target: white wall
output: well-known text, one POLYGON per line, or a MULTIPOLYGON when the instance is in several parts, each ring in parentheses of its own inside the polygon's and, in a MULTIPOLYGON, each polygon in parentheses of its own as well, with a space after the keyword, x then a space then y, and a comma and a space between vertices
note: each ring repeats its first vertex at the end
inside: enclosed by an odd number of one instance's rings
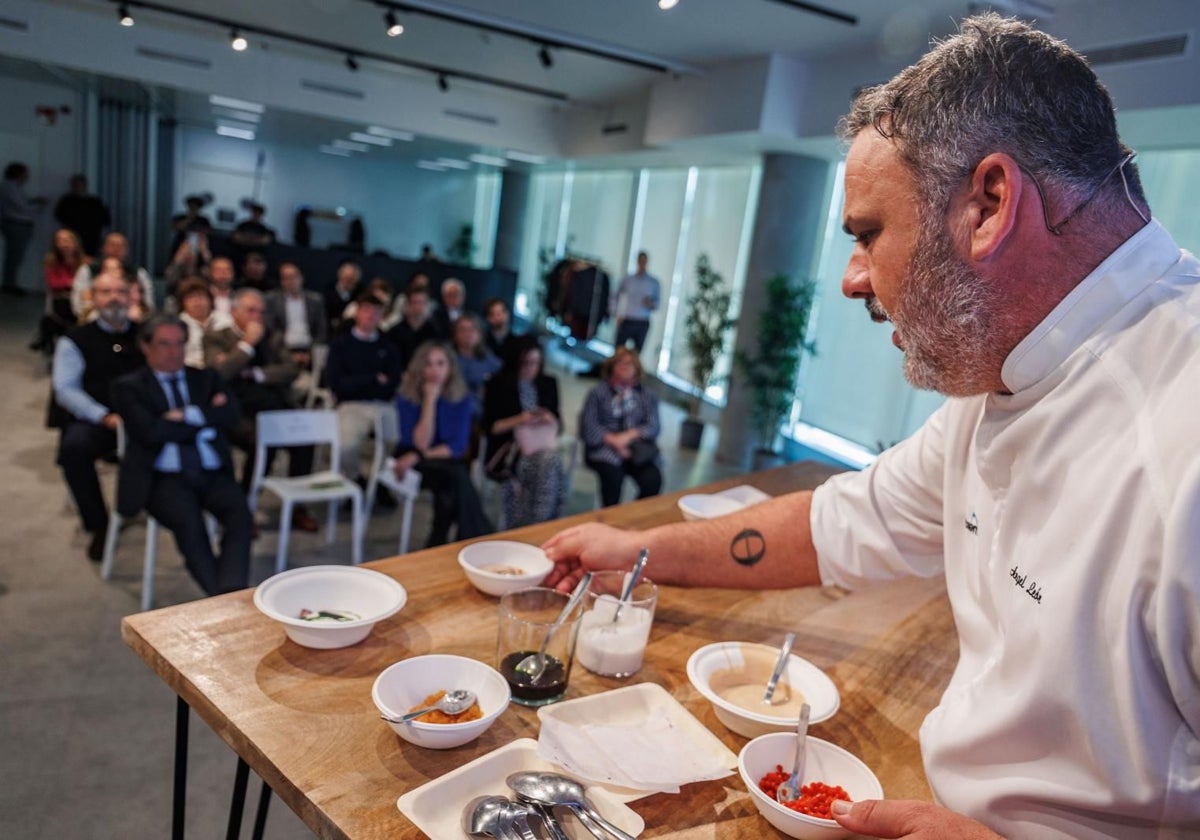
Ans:
POLYGON ((248 215, 239 207, 242 198, 254 197, 268 208, 265 222, 276 230, 279 239, 290 243, 294 213, 302 205, 346 208, 348 216, 361 215, 365 224, 368 252, 383 248, 398 257, 416 257, 422 244, 429 241, 442 254, 462 225, 472 223, 476 214, 476 174, 468 172, 432 172, 404 163, 366 158, 340 158, 302 147, 253 142, 219 136, 210 130, 181 126, 174 205, 182 210, 184 195, 211 191, 215 202, 204 211, 215 221, 217 208, 235 209, 238 221, 248 215), (255 192, 255 165, 260 151, 264 157, 259 190, 255 192))

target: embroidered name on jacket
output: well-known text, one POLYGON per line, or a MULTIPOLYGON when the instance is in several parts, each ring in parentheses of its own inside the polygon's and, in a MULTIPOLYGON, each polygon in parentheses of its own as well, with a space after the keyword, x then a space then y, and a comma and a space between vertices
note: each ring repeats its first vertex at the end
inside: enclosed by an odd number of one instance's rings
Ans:
POLYGON ((1015 566, 1010 571, 1010 576, 1016 585, 1024 591, 1036 602, 1040 604, 1042 600, 1042 591, 1035 581, 1029 581, 1027 587, 1026 584, 1028 575, 1020 573, 1019 567, 1015 566))

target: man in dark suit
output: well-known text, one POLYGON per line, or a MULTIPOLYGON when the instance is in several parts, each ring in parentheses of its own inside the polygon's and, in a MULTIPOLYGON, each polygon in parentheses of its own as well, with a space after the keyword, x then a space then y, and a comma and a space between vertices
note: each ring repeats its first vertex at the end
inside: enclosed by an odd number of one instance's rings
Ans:
POLYGON ((268 330, 282 334, 285 345, 300 366, 306 368, 311 366, 311 349, 314 344, 328 344, 328 324, 321 295, 303 289, 303 274, 294 263, 286 262, 279 266, 280 289, 269 292, 264 296, 264 323, 268 330))
POLYGON ((448 278, 440 285, 440 303, 431 314, 430 319, 438 333, 438 337, 447 340, 452 340, 454 324, 463 315, 468 313, 465 307, 466 293, 464 284, 456 278, 448 278))
POLYGON ((119 472, 117 510, 124 516, 134 516, 143 509, 172 532, 190 573, 208 595, 240 590, 248 585, 252 520, 245 495, 234 478, 230 449, 225 435, 239 423, 239 407, 215 371, 184 367, 187 327, 174 316, 155 316, 143 326, 139 340, 147 365, 117 380, 113 387, 114 406, 125 426, 126 448, 119 472), (202 512, 212 513, 223 527, 220 555, 214 555, 202 512))
POLYGON ((327 288, 324 294, 324 303, 326 316, 329 322, 330 334, 336 333, 342 325, 342 316, 347 305, 356 299, 361 289, 361 269, 358 263, 352 260, 344 260, 337 269, 335 282, 327 288))

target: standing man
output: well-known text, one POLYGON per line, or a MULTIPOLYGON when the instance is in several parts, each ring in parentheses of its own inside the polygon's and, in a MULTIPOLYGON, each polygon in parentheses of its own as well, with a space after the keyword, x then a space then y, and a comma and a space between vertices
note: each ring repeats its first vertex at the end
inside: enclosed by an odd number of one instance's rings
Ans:
POLYGON ((142 327, 140 339, 147 366, 118 379, 113 389, 114 405, 125 425, 126 449, 118 480, 118 511, 130 518, 144 509, 172 533, 191 575, 209 596, 248 587, 252 520, 245 495, 234 478, 231 455, 226 436, 240 419, 237 406, 216 372, 184 367, 187 327, 174 316, 155 316, 142 327), (202 513, 213 513, 222 528, 220 555, 214 555, 202 513))
POLYGON ((1200 265, 1150 215, 1130 149, 1119 140, 1112 100, 1081 54, 1021 22, 983 13, 889 82, 860 91, 839 129, 848 140, 843 227, 855 242, 842 282, 844 295, 862 301, 875 322, 890 321, 909 383, 952 396, 913 436, 888 450, 865 470, 837 475, 815 491, 790 494, 721 518, 633 533, 591 524, 569 529, 547 543, 546 553, 560 565, 547 585, 569 587, 579 568, 625 568, 640 547, 648 547, 658 583, 766 589, 821 584, 853 589, 908 577, 943 577, 960 643, 957 665, 943 696, 921 727, 919 745, 936 803, 886 800, 834 803, 833 816, 851 833, 890 838, 1035 838, 1039 840, 1151 840, 1198 835, 1200 814, 1200 444, 1195 431, 1200 377, 1200 265), (761 547, 752 558, 740 549, 749 534, 761 547))
POLYGON ((285 345, 301 368, 309 368, 311 364, 311 352, 313 344, 328 344, 328 326, 322 300, 318 294, 303 290, 303 274, 294 263, 286 262, 279 266, 280 289, 269 292, 264 297, 265 308, 264 323, 268 329, 283 334, 285 345))
POLYGON ((19 271, 33 233, 36 213, 35 203, 25 195, 24 188, 29 179, 29 169, 24 163, 12 162, 6 166, 0 186, 0 234, 4 241, 4 255, 0 293, 21 296, 26 293, 19 285, 19 271))
POLYGON ((325 311, 329 324, 329 335, 335 334, 341 325, 344 311, 349 304, 356 299, 359 292, 361 280, 361 268, 358 263, 352 260, 345 260, 338 265, 334 284, 326 289, 324 296, 325 311))
POLYGON ((76 174, 70 180, 69 191, 60 197, 55 207, 54 215, 60 225, 74 231, 80 238, 85 253, 90 256, 96 256, 99 249, 103 231, 111 222, 110 212, 98 195, 88 194, 86 175, 76 174))
POLYGON ((53 367, 54 404, 51 410, 51 424, 61 429, 57 460, 79 512, 84 530, 93 535, 87 550, 88 559, 97 562, 101 561, 109 519, 95 467, 95 460, 116 453, 118 415, 111 406, 111 386, 116 379, 140 367, 144 360, 136 339, 136 327, 128 319, 129 285, 121 274, 106 273, 100 275, 92 286, 92 299, 97 316, 95 320, 74 329, 57 342, 53 367))
POLYGON ((258 203, 251 203, 248 208, 251 216, 237 225, 231 236, 233 243, 244 251, 265 249, 276 243, 276 237, 274 230, 264 224, 262 220, 266 211, 264 206, 258 203))
POLYGON ((649 330, 651 314, 659 307, 661 290, 659 280, 647 272, 648 256, 644 250, 637 254, 637 271, 627 275, 621 280, 613 297, 611 309, 616 315, 615 347, 621 348, 631 341, 639 355, 642 350, 649 330))
MULTIPOLYGON (((267 330, 263 322, 264 310, 262 295, 254 289, 242 289, 236 293, 231 314, 233 326, 209 333, 204 337, 205 364, 219 373, 242 408, 242 420, 230 434, 230 441, 249 455, 243 469, 241 487, 248 492, 252 480, 256 447, 256 415, 262 411, 296 408, 291 395, 292 385, 300 370, 284 345, 283 334, 267 330)), ((310 446, 289 447, 289 476, 302 476, 312 472, 314 448, 310 446)), ((319 528, 315 518, 304 506, 296 506, 292 522, 294 528, 314 533, 319 528)), ((267 449, 266 469, 269 473, 276 450, 267 449)))

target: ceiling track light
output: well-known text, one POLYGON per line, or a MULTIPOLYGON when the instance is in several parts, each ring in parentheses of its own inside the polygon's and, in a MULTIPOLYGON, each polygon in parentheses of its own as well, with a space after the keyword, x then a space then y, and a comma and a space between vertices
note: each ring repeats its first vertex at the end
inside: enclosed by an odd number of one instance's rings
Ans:
POLYGON ((352 72, 357 72, 359 69, 359 64, 353 54, 346 54, 345 61, 346 67, 352 72))
POLYGON ((437 83, 438 87, 442 92, 448 91, 449 87, 448 79, 445 73, 438 73, 437 83))
POLYGON ((546 45, 542 45, 538 53, 538 57, 542 67, 548 69, 552 67, 554 62, 553 57, 546 45))
POLYGON ((118 13, 120 25, 127 27, 132 27, 135 23, 134 19, 130 13, 128 5, 124 3, 119 5, 118 13))
POLYGON ((404 32, 404 27, 399 21, 394 10, 389 9, 384 16, 386 28, 386 34, 390 37, 396 37, 400 35, 404 32))
POLYGON ((244 51, 248 48, 248 41, 241 33, 239 29, 233 28, 230 33, 230 42, 232 49, 239 52, 244 51))

